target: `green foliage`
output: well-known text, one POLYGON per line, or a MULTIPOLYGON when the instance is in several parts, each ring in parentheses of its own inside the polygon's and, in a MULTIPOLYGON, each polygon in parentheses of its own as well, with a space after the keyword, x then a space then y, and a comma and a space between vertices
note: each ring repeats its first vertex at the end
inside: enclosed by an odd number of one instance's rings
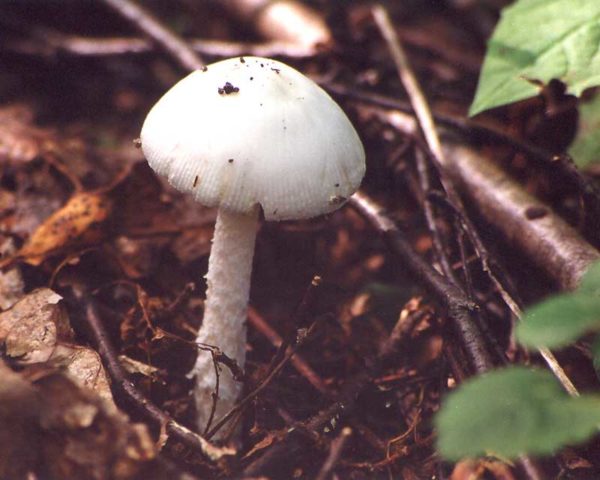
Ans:
POLYGON ((503 10, 501 19, 489 43, 474 101, 470 109, 471 116, 487 109, 535 96, 539 91, 539 82, 546 83, 553 79, 557 79, 565 83, 569 93, 579 96, 584 89, 600 84, 600 2, 596 0, 520 0, 503 10))
POLYGON ((521 367, 512 367, 487 374, 468 381, 456 391, 448 395, 441 410, 436 417, 438 433, 438 450, 447 460, 457 460, 466 456, 497 455, 507 458, 515 458, 523 454, 543 455, 552 453, 564 445, 577 443, 586 439, 596 431, 600 422, 600 397, 592 396, 573 398, 567 396, 550 373, 539 370, 531 370, 521 367))
POLYGON ((600 263, 596 263, 589 268, 583 278, 580 287, 573 292, 557 295, 527 309, 524 313, 522 321, 516 329, 517 338, 524 346, 554 348, 566 346, 588 331, 600 330, 600 263))
POLYGON ((591 101, 582 102, 579 107, 579 121, 577 133, 575 138, 569 149, 569 153, 578 167, 585 168, 593 164, 600 162, 600 95, 596 95, 591 101))
MULTIPOLYGON (((454 460, 467 456, 494 454, 508 458, 515 458, 523 454, 543 455, 552 453, 565 445, 583 441, 596 432, 600 425, 600 396, 586 395, 576 398, 568 397, 549 372, 512 367, 487 374, 470 380, 448 396, 436 418, 438 430, 438 449, 445 458, 454 460)), ((600 261, 589 268, 576 291, 552 297, 526 310, 522 321, 517 328, 517 337, 521 343, 531 347, 559 347, 567 345, 588 331, 600 331, 600 261)), ((591 347, 595 370, 600 373, 600 336, 591 347)))
MULTIPOLYGON (((588 394, 576 398, 568 396, 549 372, 521 367, 511 367, 486 374, 470 380, 448 395, 435 419, 438 432, 438 451, 449 461, 471 456, 492 455, 512 459, 524 454, 541 455, 551 454, 565 445, 581 443, 600 429, 600 396, 588 394)), ((469 113, 474 115, 487 109, 535 96, 542 85, 556 78, 565 84, 569 93, 579 96, 585 89, 600 84, 600 0, 518 0, 505 10, 489 44, 475 98, 469 113)), ((516 331, 517 338, 524 346, 556 348, 567 346, 585 333, 600 332, 600 262, 590 267, 577 290, 557 295, 527 309, 516 331)), ((569 151, 579 166, 586 166, 600 159, 600 97, 582 105, 579 132, 569 151)), ((600 378, 600 334, 591 346, 594 367, 600 378)))

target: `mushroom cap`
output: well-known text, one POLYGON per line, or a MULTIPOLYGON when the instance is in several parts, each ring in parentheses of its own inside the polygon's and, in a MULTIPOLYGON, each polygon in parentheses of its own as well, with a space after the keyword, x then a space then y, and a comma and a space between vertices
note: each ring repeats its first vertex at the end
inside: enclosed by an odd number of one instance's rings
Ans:
POLYGON ((358 189, 365 172, 365 155, 363 146, 351 122, 331 97, 315 83, 291 67, 274 60, 256 57, 241 57, 221 61, 208 66, 206 71, 195 71, 180 81, 161 98, 147 115, 141 133, 142 149, 151 167, 180 191, 191 193, 197 201, 207 206, 221 208, 240 213, 249 212, 260 204, 266 220, 282 220, 308 218, 335 210, 358 189))

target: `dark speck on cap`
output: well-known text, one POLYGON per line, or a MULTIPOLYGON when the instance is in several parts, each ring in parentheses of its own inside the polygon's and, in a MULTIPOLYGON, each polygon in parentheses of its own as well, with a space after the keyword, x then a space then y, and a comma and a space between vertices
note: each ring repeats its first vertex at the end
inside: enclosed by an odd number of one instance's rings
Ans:
POLYGON ((238 87, 234 87, 230 82, 226 82, 224 86, 218 88, 218 93, 221 95, 228 95, 230 94, 239 92, 239 88, 238 87))

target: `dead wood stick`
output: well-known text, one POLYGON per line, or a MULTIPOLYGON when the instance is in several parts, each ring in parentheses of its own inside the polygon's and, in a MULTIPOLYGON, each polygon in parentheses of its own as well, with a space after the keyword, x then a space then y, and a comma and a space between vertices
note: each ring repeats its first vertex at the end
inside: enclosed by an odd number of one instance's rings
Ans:
POLYGON ((476 372, 483 373, 493 368, 495 364, 491 355, 473 318, 474 312, 477 307, 475 303, 469 300, 464 291, 434 269, 424 260, 416 254, 394 222, 382 213, 382 208, 363 193, 359 191, 350 198, 349 203, 382 235, 388 246, 400 259, 403 265, 422 281, 429 291, 444 303, 448 310, 457 334, 461 341, 471 365, 476 372))
MULTIPOLYGON (((423 281, 427 288, 445 303, 468 357, 478 373, 483 373, 493 368, 492 357, 486 348, 474 319, 474 306, 463 290, 441 275, 422 259, 416 255, 408 243, 392 221, 381 213, 381 209, 371 200, 359 191, 350 198, 349 203, 361 213, 383 236, 391 250, 401 258, 403 264, 423 281)), ((538 472, 539 467, 529 458, 523 456, 521 463, 530 480, 542 479, 543 475, 538 472)))
MULTIPOLYGON (((527 155, 528 158, 558 174, 574 185, 583 199, 587 208, 591 211, 590 218, 598 218, 600 214, 600 188, 594 181, 579 170, 568 156, 549 152, 538 146, 509 134, 497 127, 476 120, 445 113, 434 112, 433 117, 436 123, 452 129, 457 132, 471 136, 477 141, 499 142, 527 155)), ((400 112, 411 114, 415 113, 413 106, 406 102, 388 96, 356 89, 345 85, 325 81, 320 84, 333 95, 351 99, 361 103, 396 110, 400 112)), ((594 228, 595 231, 590 231, 590 236, 596 240, 600 240, 600 230, 594 228)))
POLYGON ((307 48, 313 48, 330 44, 332 40, 332 34, 320 13, 304 3, 296 0, 221 0, 222 4, 239 18, 253 26, 264 38, 291 43, 307 48))
MULTIPOLYGON (((253 391, 243 398, 218 421, 214 427, 210 428, 210 421, 208 424, 204 435, 209 439, 228 422, 234 418, 238 418, 245 408, 261 391, 265 389, 290 360, 294 361, 297 352, 315 326, 314 322, 310 325, 310 320, 315 299, 315 292, 321 281, 321 277, 315 275, 305 292, 301 301, 293 315, 293 334, 291 329, 284 338, 278 336, 254 309, 249 308, 248 314, 250 322, 267 331, 272 336, 279 337, 278 349, 271 361, 266 375, 253 391)), ((303 372, 314 380, 315 376, 321 383, 321 387, 326 388, 324 384, 316 374, 304 361, 299 363, 303 372)))
MULTIPOLYGON (((290 361, 299 374, 303 376, 313 387, 321 393, 327 396, 331 395, 331 390, 327 386, 323 380, 302 357, 301 355, 297 354, 292 357, 290 361)), ((248 311, 248 321, 254 328, 268 339, 274 347, 279 348, 283 344, 283 339, 264 319, 256 310, 250 307, 248 311)), ((286 350, 289 350, 289 345, 286 350)))
POLYGON ((517 316, 519 307, 511 297, 497 277, 488 253, 477 231, 467 215, 461 199, 452 182, 443 168, 445 164, 444 153, 436 126, 428 103, 410 64, 385 8, 377 4, 372 10, 373 15, 382 35, 386 41, 401 81, 406 90, 431 154, 430 157, 438 171, 441 182, 449 201, 455 209, 461 213, 465 229, 481 262, 482 267, 506 303, 517 316))
MULTIPOLYGON (((390 50, 400 78, 407 92, 432 155, 433 164, 438 168, 440 179, 451 204, 461 215, 465 229, 477 254, 481 261, 482 267, 500 294, 506 304, 512 311, 516 318, 520 318, 521 308, 507 291, 495 272, 500 269, 498 265, 493 265, 488 253, 476 229, 466 214, 462 201, 455 189, 454 184, 455 180, 450 177, 446 152, 443 149, 431 111, 394 28, 384 7, 376 5, 372 10, 376 22, 390 50)), ((577 396, 578 392, 552 353, 548 349, 540 348, 540 353, 565 390, 572 396, 577 396)), ((495 192, 495 185, 492 184, 490 190, 495 192)))
POLYGON ((399 346, 414 323, 421 313, 418 311, 408 313, 408 317, 402 313, 392 330, 375 357, 367 360, 364 368, 360 371, 349 381, 342 386, 336 400, 326 408, 307 420, 293 425, 291 429, 286 427, 285 431, 290 433, 245 468, 244 474, 249 477, 256 476, 271 468, 279 462, 293 457, 298 454, 303 445, 303 439, 307 437, 313 441, 319 437, 319 431, 333 420, 343 415, 348 415, 353 409, 360 393, 371 383, 377 372, 398 350, 399 346))
MULTIPOLYGON (((461 287, 461 283, 450 264, 440 232, 437 227, 436 218, 432 204, 431 185, 428 168, 424 152, 419 149, 415 152, 417 172, 422 191, 422 201, 424 213, 429 232, 432 237, 434 251, 440 263, 442 274, 458 287, 461 287)), ((464 274, 464 290, 469 300, 473 301, 474 297, 469 268, 465 253, 465 249, 460 212, 452 211, 456 219, 452 223, 456 225, 457 241, 461 255, 462 267, 464 274)), ((500 347, 497 341, 490 332, 486 322, 483 317, 483 312, 479 310, 474 312, 474 320, 481 331, 484 337, 492 347, 497 359, 504 363, 506 362, 506 356, 500 347)))
POLYGON ((283 356, 262 381, 255 389, 238 402, 206 433, 206 437, 209 439, 238 413, 242 411, 252 400, 264 390, 281 371, 302 345, 315 326, 314 324, 306 330, 305 334, 286 350, 283 356))
POLYGON ((315 480, 327 480, 334 469, 340 458, 344 447, 347 441, 352 434, 352 430, 348 427, 344 427, 338 437, 331 442, 329 454, 322 466, 318 474, 315 478, 315 480))
POLYGON ((189 70, 205 70, 205 65, 198 55, 187 43, 159 21, 149 12, 144 8, 131 0, 103 0, 103 2, 132 24, 139 30, 150 38, 162 48, 175 58, 184 69, 189 70))
POLYGON ((104 365, 111 377, 112 381, 111 388, 115 390, 148 419, 165 428, 166 432, 175 439, 188 447, 200 452, 211 461, 216 461, 226 456, 237 454, 234 449, 224 447, 220 448, 213 445, 205 439, 177 422, 159 408, 135 387, 133 383, 127 378, 97 310, 94 298, 87 294, 79 287, 74 287, 74 293, 80 304, 83 304, 83 317, 92 335, 104 365))
MULTIPOLYGON (((116 37, 108 38, 68 35, 48 28, 40 29, 35 28, 32 32, 32 38, 20 40, 6 39, 3 43, 3 48, 20 54, 31 55, 37 55, 46 57, 61 54, 76 56, 86 56, 99 57, 123 55, 135 55, 151 53, 156 50, 154 43, 146 38, 116 37)), ((303 58, 315 56, 318 52, 314 48, 281 41, 271 41, 259 43, 253 43, 208 39, 193 38, 188 40, 189 45, 197 54, 221 57, 234 57, 244 55, 251 55, 264 57, 281 56, 292 58, 303 58)))
POLYGON ((588 243, 569 225, 540 201, 528 193, 489 159, 474 149, 463 145, 447 143, 445 147, 444 167, 455 183, 475 201, 483 217, 501 231, 506 236, 510 243, 520 249, 553 279, 561 289, 570 290, 576 288, 581 278, 591 263, 600 259, 600 253, 588 243))
MULTIPOLYGON (((425 159, 425 155, 420 149, 415 152, 417 170, 419 181, 421 188, 423 210, 429 232, 431 236, 435 255, 445 276, 452 281, 456 286, 460 284, 449 261, 442 236, 437 226, 436 219, 431 199, 429 195, 431 188, 431 184, 428 167, 425 159)), ((465 264, 462 268, 466 268, 465 264)))
MULTIPOLYGON (((449 200, 463 215, 463 221, 465 229, 478 256, 481 260, 482 267, 499 292, 506 303, 517 317, 520 312, 519 306, 509 294, 493 270, 487 251, 476 230, 468 217, 464 215, 465 209, 451 179, 447 177, 445 155, 435 123, 428 103, 408 60, 398 36, 392 24, 386 9, 379 3, 372 8, 374 19, 386 41, 400 78, 408 94, 427 143, 431 151, 434 164, 438 169, 440 179, 449 200)), ((543 477, 541 470, 534 461, 526 456, 522 456, 520 462, 528 477, 534 480, 543 477)), ((557 361, 552 357, 554 369, 558 368, 564 374, 557 361)), ((571 382, 564 386, 575 390, 571 382)), ((558 380, 564 380, 559 375, 558 380)))
MULTIPOLYGON (((546 348, 539 348, 538 351, 563 387, 570 395, 575 396, 579 395, 577 390, 560 365, 551 351, 546 348)), ((414 119, 409 115, 396 111, 384 113, 376 111, 376 115, 396 128, 410 135, 414 135, 417 127, 414 119)), ((448 208, 451 208, 456 216, 462 221, 463 217, 463 213, 459 211, 443 197, 442 204, 448 208)), ((512 301, 511 308, 517 319, 521 318, 521 308, 520 303, 516 301, 512 301)), ((473 165, 473 169, 478 169, 480 165, 484 164, 487 160, 481 156, 477 156, 477 160, 473 165)), ((511 224, 509 220, 505 220, 502 225, 499 225, 500 229, 505 230, 510 229, 511 224)), ((494 198, 492 192, 497 191, 499 185, 494 185, 494 189, 488 186, 486 192, 494 198)), ((503 200, 495 199, 489 201, 494 202, 496 207, 500 207, 504 204, 503 200)), ((505 176, 500 183, 504 186, 508 185, 509 178, 505 176)), ((519 190, 523 189, 516 182, 512 182, 512 188, 519 190)), ((460 172, 460 167, 462 163, 461 159, 456 159, 456 167, 460 172)), ((470 180, 470 175, 466 175, 464 181, 468 183, 470 180)), ((521 212, 526 210, 527 204, 522 204, 521 212)), ((437 197, 430 194, 431 199, 436 199, 437 197)), ((449 154, 446 158, 453 158, 453 155, 449 154)), ((460 148, 469 148, 464 146, 460 148)), ((452 177, 452 170, 450 173, 452 177)))

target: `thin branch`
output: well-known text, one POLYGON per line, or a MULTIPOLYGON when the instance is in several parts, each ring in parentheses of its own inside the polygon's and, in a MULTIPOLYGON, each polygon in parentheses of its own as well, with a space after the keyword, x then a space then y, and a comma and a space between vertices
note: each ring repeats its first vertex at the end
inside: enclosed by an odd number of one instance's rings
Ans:
POLYGON ((423 282, 427 289, 433 293, 446 305, 458 335, 465 349, 470 362, 475 371, 482 373, 494 368, 495 364, 478 327, 473 318, 477 305, 468 299, 465 293, 457 286, 430 266, 427 262, 417 255, 393 221, 382 213, 382 208, 365 194, 359 191, 349 198, 349 204, 355 208, 382 235, 388 246, 400 259, 403 265, 423 282))
POLYGON ((472 223, 466 214, 462 201, 447 173, 445 167, 447 163, 431 111, 397 35, 391 23, 386 10, 378 4, 372 10, 374 17, 379 28, 388 45, 400 78, 408 94, 431 154, 430 157, 438 170, 441 182, 447 195, 449 201, 461 215, 467 233, 481 261, 483 269, 497 288, 507 305, 516 313, 516 304, 494 273, 487 250, 472 223))
POLYGON ((542 202, 527 192, 515 181, 490 160, 473 148, 448 142, 445 146, 445 167, 455 183, 460 186, 477 205, 478 210, 487 221, 497 227, 507 235, 510 242, 517 245, 543 270, 552 278, 561 289, 571 290, 577 287, 581 278, 590 265, 600 258, 600 253, 580 236, 578 232, 569 225, 542 202), (510 225, 510 231, 506 231, 506 225, 510 225))
MULTIPOLYGON (((317 391, 326 396, 330 396, 332 392, 325 382, 303 358, 303 357, 298 353, 291 358, 291 362, 296 371, 308 381, 317 391)), ((248 321, 251 326, 268 339, 273 346, 280 350, 284 339, 274 330, 256 310, 250 307, 248 311, 248 321)))
MULTIPOLYGON (((391 250, 401 257, 403 264, 423 281, 428 289, 437 294, 446 304, 450 315, 460 336, 468 357, 478 373, 483 373, 493 368, 492 356, 486 348, 474 318, 474 306, 465 293, 450 281, 438 273, 423 260, 414 253, 393 222, 380 212, 380 208, 371 200, 359 191, 350 198, 349 203, 365 216, 376 229, 380 231, 391 250)), ((523 457, 521 462, 526 464, 523 468, 530 468, 528 475, 531 480, 537 480, 542 477, 537 473, 537 465, 527 457, 523 457)))
POLYGON ((427 164, 425 161, 424 154, 420 149, 415 152, 417 171, 422 192, 423 199, 422 200, 425 217, 432 240, 435 253, 444 275, 451 280, 454 284, 459 285, 458 279, 456 277, 445 252, 444 243, 436 223, 435 215, 429 193, 431 189, 431 184, 427 164))
MULTIPOLYGON (((33 38, 20 40, 10 39, 4 40, 3 48, 22 54, 48 57, 61 53, 65 55, 99 57, 125 55, 136 55, 152 53, 156 50, 154 43, 146 38, 118 37, 107 38, 101 37, 85 37, 76 35, 64 34, 55 30, 46 28, 36 28, 31 33, 33 38)), ((249 55, 266 57, 281 56, 292 58, 300 58, 313 57, 319 53, 317 49, 288 42, 274 41, 259 43, 241 42, 194 38, 187 41, 188 45, 198 54, 219 57, 234 57, 244 55, 249 55)))
POLYGON ((295 353, 302 345, 314 327, 314 323, 306 332, 304 336, 298 338, 298 341, 288 349, 285 355, 279 362, 267 375, 257 387, 240 401, 223 416, 206 435, 207 438, 212 438, 215 434, 220 429, 239 412, 243 410, 246 406, 264 390, 285 366, 295 353))
MULTIPOLYGON (((549 152, 538 146, 507 133, 500 128, 487 123, 446 113, 434 112, 433 117, 435 122, 464 134, 474 136, 492 142, 500 142, 525 154, 531 159, 557 173, 576 186, 580 195, 584 198, 586 205, 591 212, 591 218, 598 218, 600 214, 600 188, 595 181, 580 171, 569 156, 549 152)), ((384 95, 360 90, 340 84, 324 80, 320 84, 333 95, 348 98, 366 104, 373 105, 414 115, 415 111, 413 106, 404 101, 384 95)), ((589 233, 597 242, 600 238, 600 230, 595 228, 589 233)))
MULTIPOLYGON (((421 311, 409 312, 408 316, 401 314, 394 327, 374 358, 367 360, 363 369, 354 375, 352 379, 343 385, 335 402, 306 421, 296 423, 290 428, 284 430, 288 433, 299 433, 314 441, 319 439, 318 431, 335 419, 343 415, 348 415, 353 409, 360 393, 371 383, 382 366, 397 352, 400 345, 416 320, 421 315, 421 311)), ((300 450, 302 436, 296 435, 288 435, 245 468, 244 474, 250 477, 259 475, 276 463, 293 456, 300 450)))
POLYGON ((198 55, 187 43, 168 28, 143 7, 131 0, 103 0, 103 2, 114 10, 125 19, 131 23, 139 30, 146 35, 177 60, 182 67, 187 70, 203 70, 206 68, 203 62, 198 55))
POLYGON ((214 392, 211 393, 212 399, 211 408, 208 419, 202 433, 205 437, 209 431, 213 421, 216 410, 219 397, 220 381, 220 374, 219 370, 218 363, 213 350, 211 350, 211 355, 214 369, 215 373, 215 385, 214 392))
POLYGON ((74 293, 80 304, 84 304, 83 317, 92 335, 103 362, 112 380, 111 388, 122 396, 133 406, 148 419, 165 428, 167 433, 175 439, 193 450, 201 452, 204 456, 213 461, 217 461, 226 456, 235 455, 236 451, 230 448, 220 448, 213 445, 203 437, 193 432, 173 419, 159 408, 155 404, 136 388, 134 384, 128 379, 119 361, 117 353, 112 345, 109 336, 97 311, 95 299, 78 287, 74 287, 74 293))
MULTIPOLYGON (((308 322, 315 300, 316 291, 321 283, 321 277, 315 275, 305 292, 301 301, 293 315, 294 335, 289 334, 282 339, 278 334, 271 329, 270 333, 272 337, 279 337, 278 349, 273 358, 267 374, 254 390, 241 400, 220 419, 211 430, 209 422, 204 433, 209 439, 230 420, 238 416, 249 403, 266 388, 290 360, 294 359, 297 351, 302 345, 316 324, 309 325, 308 322)), ((317 385, 321 386, 320 392, 326 391, 324 383, 308 365, 301 362, 302 372, 306 375, 317 385), (316 378, 320 383, 315 382, 316 378)), ((260 327, 264 330, 270 328, 255 310, 249 309, 248 315, 251 323, 260 327)), ((210 420, 212 421, 212 411, 210 420)))
MULTIPOLYGON (((516 301, 512 298, 496 275, 492 267, 488 253, 476 230, 465 212, 461 199, 448 175, 447 153, 443 150, 431 111, 397 35, 391 23, 386 10, 380 5, 376 5, 372 10, 376 22, 389 47, 399 75, 408 94, 431 152, 434 163, 438 169, 441 181, 450 202, 460 213, 466 231, 481 261, 483 269, 496 287, 504 301, 516 317, 520 318, 521 311, 516 301)), ((577 390, 551 352, 547 350, 540 351, 552 371, 568 393, 577 396, 577 390)), ((568 254, 577 253, 579 255, 568 255, 571 260, 585 257, 585 261, 600 258, 600 254, 590 247, 584 253, 574 252, 568 254)), ((489 191, 495 193, 497 185, 492 185, 489 191)))
POLYGON ((329 453, 318 474, 315 478, 315 480, 327 480, 337 464, 340 458, 347 441, 353 433, 350 427, 344 427, 336 439, 331 442, 329 453))

